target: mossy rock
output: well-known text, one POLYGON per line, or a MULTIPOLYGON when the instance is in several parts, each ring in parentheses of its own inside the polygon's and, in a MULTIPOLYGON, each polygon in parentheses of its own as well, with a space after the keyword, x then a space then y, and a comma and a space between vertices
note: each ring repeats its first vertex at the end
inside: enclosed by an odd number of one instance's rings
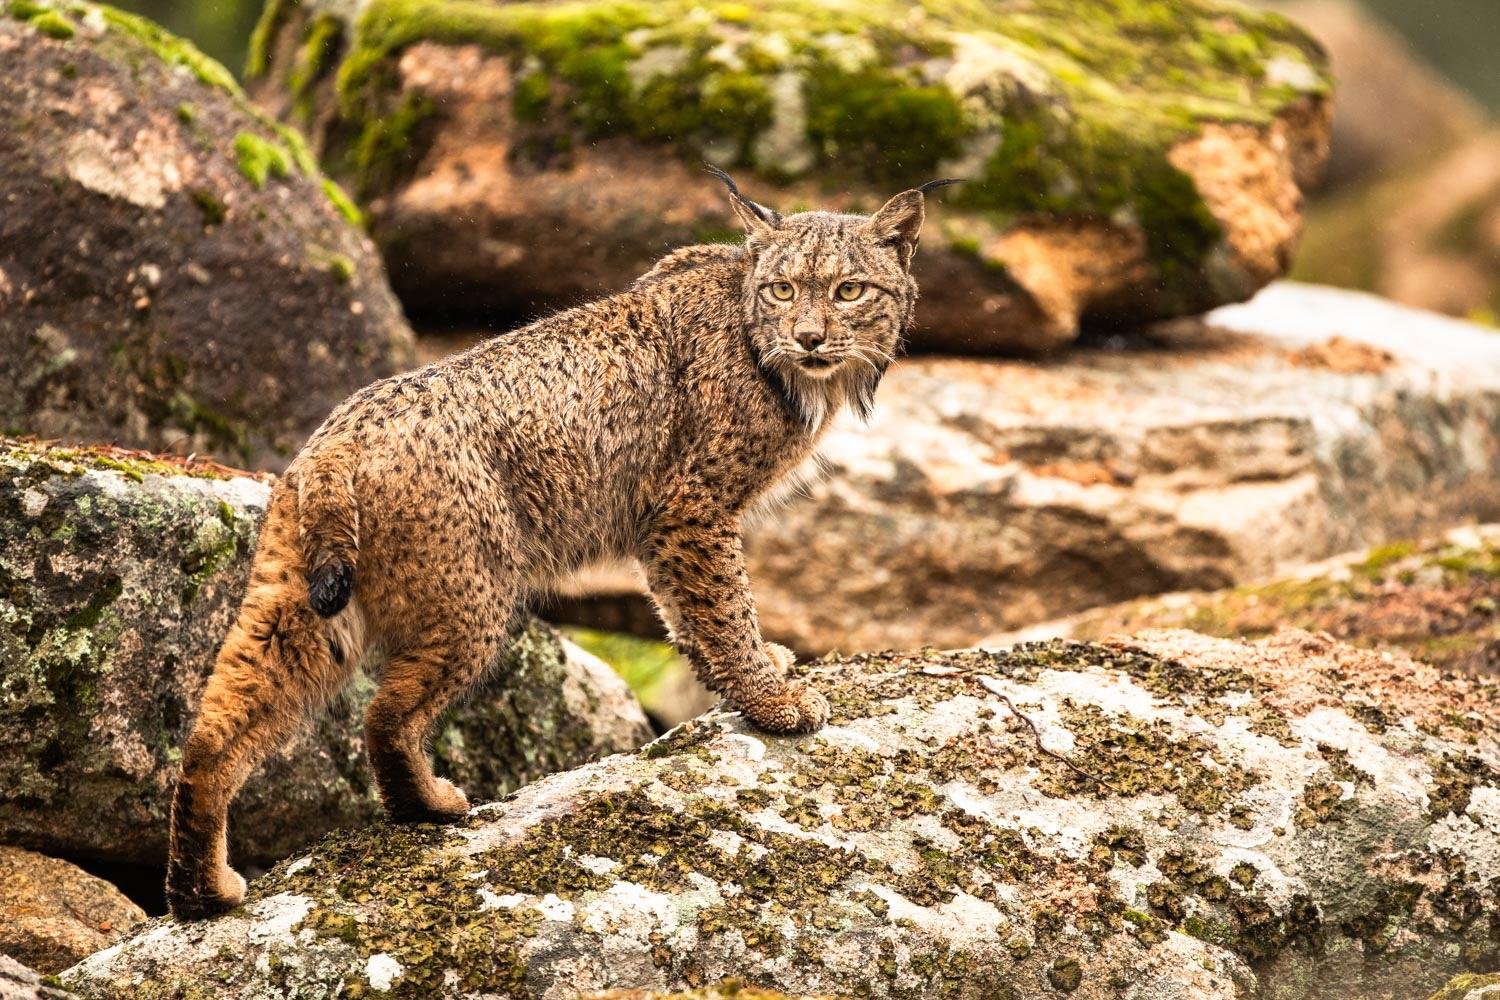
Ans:
POLYGON ((1500 997, 1500 973, 1492 974, 1466 974, 1455 977, 1444 987, 1432 995, 1428 1000, 1495 1000, 1500 997))
POLYGON ((919 342, 974 351, 1066 344, 1083 318, 1141 319, 1181 314, 1244 298, 1283 271, 1297 233, 1299 186, 1314 175, 1326 151, 1329 80, 1321 49, 1287 19, 1218 0, 1013 0, 982 4, 762 0, 704 5, 693 1, 594 0, 572 3, 473 0, 269 0, 248 66, 258 100, 309 131, 326 167, 364 197, 402 298, 411 309, 527 309, 621 286, 671 246, 732 235, 721 191, 696 170, 705 158, 739 171, 755 196, 785 209, 807 204, 869 210, 900 188, 944 175, 963 177, 931 222, 918 268, 925 288, 919 342))
MULTIPOLYGON (((147 864, 164 862, 169 802, 181 745, 202 688, 242 596, 269 488, 265 481, 217 468, 103 451, 54 449, 0 438, 0 840, 58 855, 147 864)), ((499 796, 542 774, 637 745, 650 735, 639 708, 613 672, 539 623, 528 624, 484 688, 448 716, 434 738, 438 767, 480 796, 499 796)), ((380 811, 363 753, 360 717, 374 684, 361 676, 324 717, 254 775, 235 808, 232 853, 243 862, 268 863, 287 855, 335 826, 376 821, 380 811)))
POLYGON ((1258 637, 1288 626, 1329 633, 1355 645, 1400 651, 1442 669, 1492 674, 1500 673, 1500 526, 1465 527, 1426 540, 1398 541, 1324 562, 1282 579, 1217 591, 1184 592, 1099 608, 1035 630, 1084 640, 1152 628, 1188 628, 1211 636, 1258 637))
POLYGON ((233 464, 279 468, 338 401, 366 383, 412 363, 411 336, 352 203, 317 168, 298 133, 253 109, 226 69, 151 23, 110 7, 71 0, 0 0, 0 49, 6 53, 6 85, 0 93, 0 374, 0 432, 216 455, 233 464))
POLYGON ((1182 633, 1155 633, 1125 644, 1039 643, 1002 650, 833 657, 797 668, 831 700, 831 724, 813 736, 772 738, 722 710, 681 726, 643 749, 545 778, 453 825, 340 831, 252 884, 245 907, 205 925, 159 922, 62 976, 83 997, 438 996, 571 996, 612 989, 669 992, 707 989, 727 978, 792 995, 1118 998, 1122 995, 1349 1000, 1424 995, 1457 973, 1493 968, 1500 955, 1493 929, 1500 918, 1500 689, 1492 682, 1435 683, 1432 669, 1295 632, 1252 646, 1182 633), (1294 823, 1294 806, 1333 786, 1339 803, 1294 823))

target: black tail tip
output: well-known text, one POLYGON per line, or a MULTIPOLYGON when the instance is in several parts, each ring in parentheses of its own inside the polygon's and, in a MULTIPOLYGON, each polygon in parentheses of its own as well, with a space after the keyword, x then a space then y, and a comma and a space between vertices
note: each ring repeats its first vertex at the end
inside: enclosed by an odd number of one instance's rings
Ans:
POLYGON ((354 580, 354 568, 342 560, 333 560, 311 571, 308 576, 309 603, 313 610, 323 618, 330 618, 346 607, 352 595, 354 580))

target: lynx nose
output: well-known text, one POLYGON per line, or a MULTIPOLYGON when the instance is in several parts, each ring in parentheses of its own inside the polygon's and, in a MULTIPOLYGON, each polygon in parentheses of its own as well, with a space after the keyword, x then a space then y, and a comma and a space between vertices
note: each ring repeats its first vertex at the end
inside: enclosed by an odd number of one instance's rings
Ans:
POLYGON ((820 326, 809 326, 795 327, 793 334, 795 341, 805 350, 811 352, 823 344, 826 338, 825 330, 820 326))

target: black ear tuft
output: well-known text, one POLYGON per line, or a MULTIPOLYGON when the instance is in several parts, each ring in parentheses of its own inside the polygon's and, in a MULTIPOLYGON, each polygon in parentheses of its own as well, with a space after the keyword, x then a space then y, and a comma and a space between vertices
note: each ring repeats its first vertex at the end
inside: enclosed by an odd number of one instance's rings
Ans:
POLYGON ((781 216, 773 210, 752 201, 744 196, 733 179, 723 170, 711 164, 704 163, 704 169, 716 177, 726 185, 730 194, 731 206, 749 233, 763 232, 778 227, 782 221, 781 216))
POLYGON ((916 190, 925 195, 930 191, 954 184, 963 183, 967 180, 963 178, 946 178, 929 181, 919 186, 916 190))

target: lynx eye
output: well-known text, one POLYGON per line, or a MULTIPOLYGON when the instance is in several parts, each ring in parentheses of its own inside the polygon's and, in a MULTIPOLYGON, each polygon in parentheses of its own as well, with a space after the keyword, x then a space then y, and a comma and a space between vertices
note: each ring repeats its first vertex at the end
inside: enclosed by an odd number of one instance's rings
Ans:
POLYGON ((791 282, 785 281, 776 281, 767 286, 772 299, 783 302, 790 301, 795 297, 795 289, 791 282))
POLYGON ((846 302, 855 301, 862 297, 866 289, 866 285, 862 282, 852 281, 846 281, 839 284, 835 290, 836 297, 840 300, 846 302))

